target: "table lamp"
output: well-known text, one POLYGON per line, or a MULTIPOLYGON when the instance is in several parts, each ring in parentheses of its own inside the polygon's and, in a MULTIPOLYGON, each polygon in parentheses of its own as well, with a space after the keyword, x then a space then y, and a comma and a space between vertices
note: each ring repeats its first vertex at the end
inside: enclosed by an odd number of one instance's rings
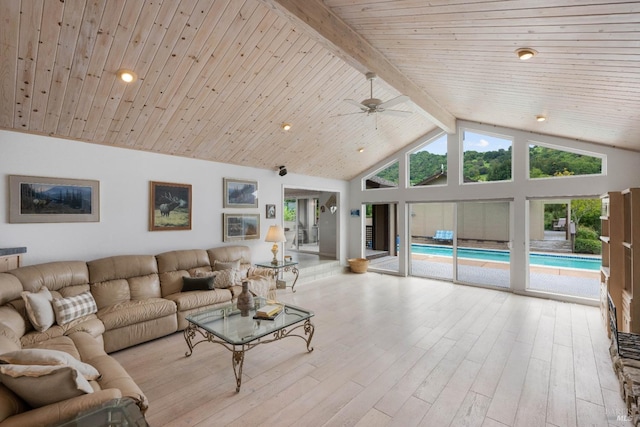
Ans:
POLYGON ((286 238, 284 233, 284 229, 279 225, 271 225, 268 230, 265 240, 267 242, 272 242, 274 243, 271 250, 273 254, 273 258, 272 262, 273 266, 278 264, 277 256, 278 250, 278 242, 286 242, 286 238))

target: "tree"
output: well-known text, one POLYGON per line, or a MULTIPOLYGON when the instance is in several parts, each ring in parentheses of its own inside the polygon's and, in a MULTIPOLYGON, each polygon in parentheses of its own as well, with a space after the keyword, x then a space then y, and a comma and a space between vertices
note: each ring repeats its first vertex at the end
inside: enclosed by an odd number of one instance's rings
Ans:
POLYGON ((597 229, 599 223, 599 219, 601 208, 601 203, 599 199, 573 199, 571 202, 571 211, 572 219, 575 224, 576 230, 581 222, 594 228, 597 229))

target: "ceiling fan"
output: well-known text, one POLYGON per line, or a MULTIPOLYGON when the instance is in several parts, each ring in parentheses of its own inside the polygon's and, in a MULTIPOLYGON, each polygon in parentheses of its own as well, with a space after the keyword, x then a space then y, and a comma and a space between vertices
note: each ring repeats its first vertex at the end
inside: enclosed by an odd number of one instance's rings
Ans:
POLYGON ((367 79, 370 83, 370 98, 359 102, 352 99, 345 99, 345 101, 356 106, 362 110, 356 113, 347 113, 350 114, 356 114, 365 113, 369 115, 376 113, 380 113, 404 117, 411 115, 413 111, 399 110, 393 110, 389 108, 411 100, 407 95, 401 95, 385 102, 379 99, 373 97, 373 81, 377 78, 376 74, 372 72, 369 72, 365 74, 367 79))

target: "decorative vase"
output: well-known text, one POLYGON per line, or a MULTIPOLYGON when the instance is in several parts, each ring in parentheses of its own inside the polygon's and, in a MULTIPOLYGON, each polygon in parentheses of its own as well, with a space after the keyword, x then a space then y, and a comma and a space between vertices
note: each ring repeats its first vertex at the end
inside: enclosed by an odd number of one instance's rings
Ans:
POLYGON ((242 283, 242 292, 238 295, 237 302, 237 306, 240 311, 241 316, 245 317, 249 315, 250 310, 254 309, 254 300, 252 295, 248 288, 249 282, 245 280, 242 283))

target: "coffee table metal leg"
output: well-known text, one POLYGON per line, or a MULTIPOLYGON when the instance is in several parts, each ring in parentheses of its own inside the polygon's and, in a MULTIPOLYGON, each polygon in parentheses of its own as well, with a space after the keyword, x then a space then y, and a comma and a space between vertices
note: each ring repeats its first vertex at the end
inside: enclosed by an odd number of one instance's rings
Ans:
POLYGON ((312 352, 314 347, 310 347, 310 345, 314 332, 315 329, 313 324, 307 319, 305 322, 303 327, 305 332, 305 335, 308 335, 308 338, 306 340, 307 350, 308 352, 312 352))
POLYGON ((232 361, 234 372, 236 379, 236 392, 239 392, 240 390, 242 378, 242 371, 244 359, 245 352, 244 345, 241 350, 236 350, 234 346, 232 357, 232 361))
POLYGON ((299 275, 299 270, 294 266, 291 271, 292 271, 293 274, 295 274, 295 278, 292 285, 291 290, 292 288, 292 292, 296 292, 294 288, 298 279, 299 275))
POLYGON ((186 358, 192 355, 194 346, 192 343, 193 337, 194 339, 196 332, 196 328, 192 325, 194 324, 189 323, 189 325, 184 329, 183 333, 184 337, 189 349, 185 354, 186 358))

